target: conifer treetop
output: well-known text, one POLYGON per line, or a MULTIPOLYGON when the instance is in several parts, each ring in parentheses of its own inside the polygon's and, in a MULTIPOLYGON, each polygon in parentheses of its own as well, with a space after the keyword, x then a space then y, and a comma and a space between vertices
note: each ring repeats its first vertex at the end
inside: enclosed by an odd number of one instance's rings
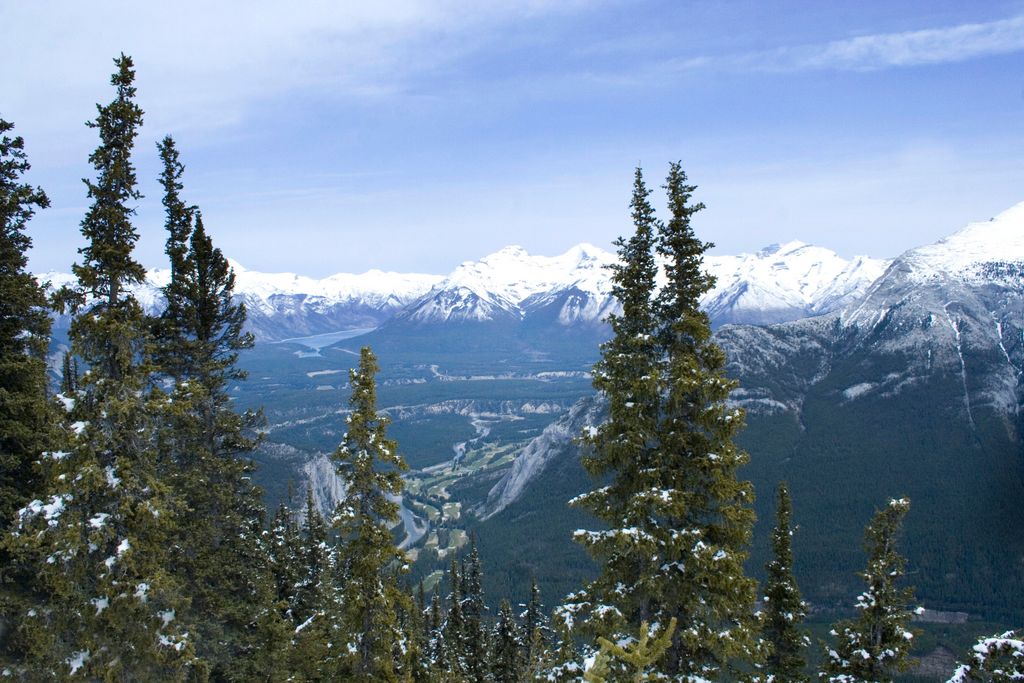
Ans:
POLYGON ((99 131, 101 143, 88 158, 97 173, 95 181, 84 179, 92 204, 81 222, 81 231, 89 242, 79 250, 84 262, 72 268, 87 293, 107 299, 108 306, 116 306, 124 287, 145 281, 145 269, 131 255, 139 235, 131 222, 136 210, 127 203, 141 199, 131 155, 143 115, 142 109, 135 103, 133 59, 123 54, 114 61, 117 69, 110 79, 116 90, 116 98, 106 106, 97 104, 97 118, 86 125, 99 131))

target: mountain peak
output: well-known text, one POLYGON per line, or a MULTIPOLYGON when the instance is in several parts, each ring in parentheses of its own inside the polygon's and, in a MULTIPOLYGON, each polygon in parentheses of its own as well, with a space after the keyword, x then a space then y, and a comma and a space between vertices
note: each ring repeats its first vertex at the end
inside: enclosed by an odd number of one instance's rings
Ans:
POLYGON ((949 236, 932 244, 910 250, 899 257, 899 261, 909 266, 908 270, 912 277, 923 279, 939 276, 954 276, 967 279, 993 276, 983 267, 987 264, 1002 263, 1024 263, 1024 201, 987 220, 971 223, 949 236))
POLYGON ((757 251, 755 255, 760 258, 767 258, 773 256, 786 256, 807 247, 812 247, 814 246, 798 240, 793 240, 783 243, 773 243, 757 251))

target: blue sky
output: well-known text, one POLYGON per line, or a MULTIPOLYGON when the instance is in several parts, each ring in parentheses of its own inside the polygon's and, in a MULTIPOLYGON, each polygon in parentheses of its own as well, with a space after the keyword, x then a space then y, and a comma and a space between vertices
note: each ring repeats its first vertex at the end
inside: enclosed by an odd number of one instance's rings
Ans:
POLYGON ((34 166, 29 179, 48 191, 54 206, 32 221, 34 270, 67 269, 77 257, 88 153, 96 146, 95 133, 83 125, 111 95, 112 57, 123 51, 136 60, 139 101, 147 116, 135 155, 145 198, 138 206, 139 258, 149 267, 164 265, 156 140, 174 134, 186 165, 186 199, 201 206, 208 229, 225 252, 251 269, 319 275, 372 268, 440 273, 513 242, 535 253, 557 253, 582 240, 603 246, 630 230, 628 204, 633 167, 641 163, 652 186, 660 186, 669 160, 680 159, 708 209, 697 217, 695 230, 726 254, 797 238, 830 247, 845 255, 894 256, 1024 200, 1024 2, 691 2, 643 0, 359 3, 321 2, 156 3, 7 2, 0 6, 5 70, 0 115, 16 124, 34 166))

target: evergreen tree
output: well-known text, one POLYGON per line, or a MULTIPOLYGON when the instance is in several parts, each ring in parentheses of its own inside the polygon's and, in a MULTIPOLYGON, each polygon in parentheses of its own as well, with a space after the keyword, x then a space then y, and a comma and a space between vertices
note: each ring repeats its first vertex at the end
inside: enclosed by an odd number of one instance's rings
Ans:
POLYGON ((132 59, 122 55, 111 80, 117 95, 109 105, 99 106, 96 120, 88 125, 98 130, 102 142, 89 159, 97 173, 95 181, 86 181, 91 205, 80 226, 88 244, 79 250, 84 260, 73 267, 79 283, 70 335, 73 353, 88 365, 72 411, 75 428, 69 453, 51 473, 45 496, 21 509, 15 536, 17 560, 33 567, 46 598, 29 611, 21 627, 28 670, 42 676, 176 681, 192 666, 192 647, 177 617, 185 603, 178 580, 167 571, 168 544, 175 521, 167 490, 156 476, 152 411, 143 391, 148 376, 145 369, 146 319, 128 288, 144 280, 144 268, 131 257, 137 234, 130 220, 135 210, 128 204, 139 197, 131 153, 143 112, 134 102, 132 59))
POLYGON ((465 638, 465 622, 462 610, 463 603, 463 596, 462 581, 457 560, 453 557, 450 563, 448 579, 451 591, 447 601, 449 606, 442 629, 445 653, 447 657, 446 668, 458 681, 466 676, 468 669, 465 638))
POLYGON ((738 471, 749 459, 733 442, 743 423, 742 412, 727 406, 727 398, 737 384, 725 376, 725 353, 712 341, 709 317, 700 308, 700 297, 714 286, 714 279, 703 273, 703 253, 713 245, 697 240, 690 223, 693 215, 704 208, 703 204, 689 204, 693 191, 679 163, 672 163, 666 182, 670 219, 659 226, 657 250, 665 261, 666 282, 659 293, 656 304, 663 369, 661 374, 663 403, 658 439, 660 447, 655 479, 643 497, 647 514, 656 520, 661 562, 672 569, 657 577, 649 589, 658 610, 651 610, 650 619, 666 624, 671 616, 686 627, 677 630, 665 658, 666 673, 715 678, 759 658, 754 609, 756 583, 743 572, 754 521, 752 485, 738 479, 738 471))
POLYGON ((430 664, 430 668, 436 671, 442 671, 447 669, 447 653, 445 645, 444 620, 440 597, 435 588, 431 601, 427 623, 429 629, 426 653, 427 658, 430 664))
POLYGON ((45 356, 49 340, 50 324, 44 290, 27 269, 27 253, 32 241, 24 232, 36 209, 49 207, 49 200, 42 190, 21 182, 21 176, 31 168, 25 156, 23 138, 8 136, 14 125, 0 118, 0 384, 4 397, 0 404, 0 530, 6 531, 18 510, 41 490, 40 473, 33 463, 54 443, 56 435, 51 427, 53 412, 47 397, 45 356))
POLYGON ((497 683, 517 683, 522 680, 524 669, 523 654, 524 646, 508 600, 502 600, 498 614, 498 620, 492 636, 493 650, 491 657, 491 679, 497 683))
POLYGON ((712 342, 709 320, 699 307, 699 297, 714 285, 702 271, 702 254, 711 246, 695 239, 689 220, 703 205, 688 205, 693 190, 678 164, 672 164, 667 184, 671 217, 667 223, 658 223, 648 200, 649 193, 637 169, 632 200, 635 235, 627 242, 619 240, 619 263, 613 267, 613 292, 622 306, 622 314, 609 317, 613 334, 595 368, 594 384, 608 400, 608 421, 583 436, 584 465, 593 476, 610 478, 609 484, 573 500, 607 523, 608 530, 577 532, 577 537, 604 566, 601 575, 581 593, 569 597, 560 611, 563 619, 582 620, 587 631, 615 643, 635 632, 642 621, 665 624, 673 618, 687 627, 675 631, 665 653, 664 672, 671 676, 717 678, 758 658, 753 609, 756 585, 743 571, 753 524, 753 487, 736 476, 748 457, 733 444, 743 416, 725 403, 735 383, 725 378, 725 354, 712 342), (655 298, 655 247, 664 259, 667 281, 655 298))
POLYGON ((1011 683, 1024 680, 1024 633, 1009 631, 998 635, 980 638, 974 646, 970 663, 959 665, 948 683, 966 683, 973 681, 988 683, 1011 683))
POLYGON ((392 498, 401 495, 403 487, 401 474, 407 467, 394 442, 386 437, 388 418, 377 413, 375 376, 379 369, 376 358, 367 346, 361 350, 358 367, 349 372, 351 414, 346 418, 348 430, 332 458, 346 486, 345 495, 336 508, 334 522, 340 538, 339 554, 345 569, 345 581, 342 588, 342 623, 349 640, 342 648, 353 653, 347 674, 349 681, 395 681, 406 662, 400 647, 408 634, 402 633, 396 618, 398 607, 408 601, 389 569, 394 565, 404 566, 406 556, 394 544, 390 528, 398 519, 399 508, 392 498))
POLYGON ((78 374, 79 374, 77 361, 70 351, 66 351, 62 357, 61 388, 61 393, 66 397, 72 397, 78 389, 78 374))
POLYGON ((487 637, 483 622, 486 609, 482 586, 482 569, 474 537, 472 537, 469 555, 463 566, 463 588, 462 610, 464 629, 464 650, 467 666, 467 679, 478 683, 483 683, 487 676, 487 663, 486 659, 488 650, 487 637))
MULTIPOLYGON (((53 425, 59 421, 58 413, 48 399, 45 356, 49 340, 50 326, 44 290, 27 270, 27 254, 31 241, 24 231, 35 210, 50 204, 43 191, 20 181, 29 168, 22 138, 8 136, 14 125, 0 118, 0 534, 6 535, 14 522, 16 511, 43 494, 44 473, 37 464, 45 451, 61 458, 59 435, 53 425)), ((25 610, 24 602, 31 599, 31 575, 17 570, 6 548, 0 543, 0 616, 0 668, 12 647, 6 636, 16 630, 8 619, 25 610)))
POLYGON ((523 621, 524 649, 524 660, 530 667, 536 667, 541 658, 543 651, 546 646, 548 626, 541 599, 540 590, 535 577, 531 577, 530 597, 525 610, 520 616, 523 621))
POLYGON ((328 543, 328 528, 315 504, 311 489, 307 488, 306 497, 304 542, 300 558, 301 575, 294 587, 292 618, 295 623, 292 658, 294 663, 293 670, 304 680, 328 680, 337 675, 341 665, 333 644, 337 635, 339 600, 337 595, 338 585, 334 555, 328 543))
POLYGON ((281 503, 272 518, 269 530, 265 534, 269 558, 269 565, 275 592, 275 602, 281 615, 289 621, 294 621, 294 615, 297 587, 302 579, 302 575, 304 571, 302 553, 302 541, 291 511, 285 503, 281 503))
POLYGON ((228 679, 258 675, 251 669, 255 644, 266 640, 255 625, 272 626, 274 588, 259 530, 263 514, 261 490, 251 483, 252 464, 240 456, 252 451, 257 441, 249 435, 259 424, 260 416, 253 413, 238 414, 231 408, 228 383, 246 378, 237 365, 239 351, 253 347, 253 336, 243 331, 246 314, 244 306, 233 301, 235 275, 220 250, 214 247, 198 211, 185 205, 180 196, 183 168, 173 139, 167 136, 158 146, 164 166, 161 176, 168 235, 166 249, 171 265, 171 280, 163 290, 167 307, 153 325, 155 367, 174 387, 165 407, 160 449, 162 470, 185 510, 186 523, 179 524, 172 567, 188 583, 192 606, 183 617, 198 637, 198 654, 211 665, 214 678, 228 679))
POLYGON ((806 605, 801 598, 793 571, 791 504, 787 484, 783 482, 778 485, 776 517, 776 524, 772 532, 771 540, 773 559, 766 564, 767 582, 763 599, 765 607, 763 635, 770 649, 767 657, 765 671, 777 681, 790 681, 797 683, 808 680, 805 672, 806 662, 803 652, 807 644, 807 636, 801 632, 800 626, 806 615, 806 605))
POLYGON ((299 580, 296 587, 292 610, 294 620, 299 623, 303 623, 315 615, 320 614, 327 608, 326 593, 333 581, 332 570, 333 559, 328 543, 327 525, 316 506, 312 494, 312 490, 307 488, 306 507, 304 524, 305 528, 304 534, 305 538, 301 561, 304 574, 299 580))
POLYGON ((909 628, 914 597, 913 588, 897 586, 905 572, 906 561, 896 550, 897 537, 910 504, 906 498, 891 500, 885 508, 876 512, 865 533, 865 549, 868 555, 867 567, 861 575, 868 586, 855 602, 859 617, 835 623, 832 633, 838 641, 834 649, 828 649, 823 678, 836 683, 891 683, 897 673, 906 670, 912 663, 909 652, 914 634, 909 628))
POLYGON ((186 205, 181 197, 184 170, 174 139, 167 135, 158 145, 159 156, 163 164, 160 179, 164 192, 162 200, 165 211, 165 228, 167 232, 165 251, 169 258, 171 277, 169 282, 163 289, 165 308, 161 315, 154 320, 154 336, 156 340, 154 355, 155 363, 159 369, 174 379, 181 379, 188 375, 191 346, 189 323, 188 301, 195 298, 189 296, 189 270, 188 255, 189 239, 192 234, 195 208, 186 205))
POLYGON ((588 633, 616 639, 631 624, 638 624, 650 616, 648 583, 662 571, 657 549, 657 539, 649 533, 652 520, 641 498, 654 482, 658 461, 656 433, 660 409, 658 351, 655 340, 656 324, 652 298, 657 270, 653 255, 656 221, 640 168, 636 169, 631 206, 635 232, 629 240, 617 239, 619 261, 611 267, 612 293, 622 306, 621 314, 611 314, 608 319, 613 335, 601 348, 601 358, 594 368, 594 385, 608 400, 608 421, 581 437, 585 451, 583 465, 594 478, 610 478, 609 484, 578 497, 570 502, 590 511, 609 527, 604 531, 578 531, 575 537, 602 566, 601 574, 581 591, 568 597, 560 609, 563 620, 588 633))

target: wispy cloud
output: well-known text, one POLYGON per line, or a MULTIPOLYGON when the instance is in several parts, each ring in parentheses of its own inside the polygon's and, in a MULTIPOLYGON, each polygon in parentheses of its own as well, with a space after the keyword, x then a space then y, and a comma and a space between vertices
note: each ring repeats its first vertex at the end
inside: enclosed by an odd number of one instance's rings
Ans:
POLYGON ((734 54, 690 56, 663 61, 652 71, 659 73, 683 73, 709 69, 743 72, 770 72, 785 73, 824 70, 857 71, 874 71, 893 68, 955 63, 986 57, 1024 51, 1024 15, 985 23, 967 23, 950 27, 865 35, 822 43, 780 47, 774 49, 734 54))
POLYGON ((38 139, 51 139, 82 128, 81 122, 93 112, 92 103, 106 98, 112 58, 122 51, 133 56, 138 70, 139 101, 148 114, 146 131, 217 131, 236 124, 283 97, 305 96, 361 103, 380 101, 403 94, 419 77, 457 62, 483 45, 506 26, 581 10, 583 0, 512 0, 500 3, 479 3, 468 0, 397 0, 385 3, 337 2, 333 0, 310 0, 294 6, 274 0, 253 0, 243 3, 211 3, 200 0, 179 0, 172 10, 130 0, 114 0, 96 6, 66 0, 49 3, 0 3, 0 24, 9 29, 0 46, 0 59, 18 66, 6 94, 4 115, 22 123, 23 131, 31 125, 38 139))
POLYGON ((960 62, 982 57, 1011 53, 1024 50, 1024 15, 1007 19, 985 23, 971 23, 942 28, 860 36, 848 39, 833 41, 823 45, 782 49, 762 56, 764 67, 786 70, 831 69, 866 71, 889 68, 960 62))

